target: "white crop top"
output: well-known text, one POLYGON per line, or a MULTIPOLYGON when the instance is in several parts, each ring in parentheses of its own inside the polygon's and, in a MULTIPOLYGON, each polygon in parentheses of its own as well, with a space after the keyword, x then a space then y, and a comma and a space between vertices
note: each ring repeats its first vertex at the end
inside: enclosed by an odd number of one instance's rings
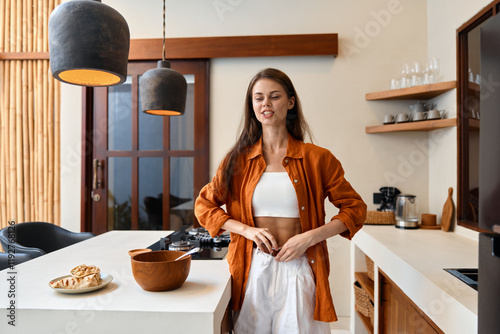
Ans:
POLYGON ((295 190, 287 173, 285 172, 264 172, 261 177, 254 191, 252 198, 252 208, 254 217, 275 217, 300 218, 299 214, 298 203, 295 190))

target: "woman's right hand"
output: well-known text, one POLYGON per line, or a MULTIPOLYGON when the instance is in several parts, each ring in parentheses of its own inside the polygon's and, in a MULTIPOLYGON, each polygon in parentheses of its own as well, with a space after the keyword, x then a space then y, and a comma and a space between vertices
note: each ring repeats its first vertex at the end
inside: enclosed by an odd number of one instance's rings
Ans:
POLYGON ((276 240, 267 228, 260 228, 248 226, 247 227, 244 232, 243 236, 248 239, 253 241, 257 246, 260 250, 266 253, 273 253, 273 250, 277 250, 279 246, 278 245, 276 240))
POLYGON ((241 235, 247 239, 253 241, 262 252, 271 253, 279 247, 276 240, 267 228, 259 228, 250 226, 233 219, 228 219, 221 228, 230 232, 236 233, 241 235))

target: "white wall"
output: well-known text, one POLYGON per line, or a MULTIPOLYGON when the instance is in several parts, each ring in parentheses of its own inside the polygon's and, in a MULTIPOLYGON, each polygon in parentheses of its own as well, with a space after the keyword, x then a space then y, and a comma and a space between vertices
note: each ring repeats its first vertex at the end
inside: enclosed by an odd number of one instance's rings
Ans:
MULTIPOLYGON (((285 71, 292 79, 302 101, 305 115, 314 133, 317 144, 331 150, 343 163, 348 179, 363 197, 372 211, 377 207, 372 202, 372 194, 383 186, 395 186, 404 192, 417 194, 421 211, 440 214, 448 186, 456 187, 456 129, 441 130, 445 134, 430 138, 428 133, 381 134, 365 135, 365 126, 380 124, 386 113, 409 112, 409 102, 398 101, 384 102, 365 102, 365 93, 389 89, 390 79, 399 75, 401 63, 427 59, 427 54, 440 56, 443 65, 443 80, 454 80, 455 54, 454 44, 456 27, 477 11, 468 1, 441 0, 437 1, 411 0, 334 1, 330 0, 301 1, 297 0, 252 1, 236 0, 168 0, 167 5, 167 37, 188 37, 316 33, 338 33, 340 53, 337 58, 328 57, 223 58, 211 60, 210 81, 210 175, 213 175, 220 161, 235 139, 241 116, 245 91, 250 78, 259 70, 266 67, 276 67, 285 71), (434 154, 427 144, 429 140, 440 143, 434 154)), ((80 151, 81 133, 81 88, 63 85, 62 136, 62 225, 77 232, 80 226, 80 161, 75 153, 80 151)), ((162 0, 102 0, 123 14, 129 24, 132 38, 160 38, 162 34, 162 0)), ((329 242, 332 264, 331 283, 338 315, 349 316, 349 249, 347 241, 335 236, 329 242)), ((437 102, 454 111, 454 93, 449 93, 437 102)), ((327 216, 333 215, 336 209, 328 207, 327 216)))

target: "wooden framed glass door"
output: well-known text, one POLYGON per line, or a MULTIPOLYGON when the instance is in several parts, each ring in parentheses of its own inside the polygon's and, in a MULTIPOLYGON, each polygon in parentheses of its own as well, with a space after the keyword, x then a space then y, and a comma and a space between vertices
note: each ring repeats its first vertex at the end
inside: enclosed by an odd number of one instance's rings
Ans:
POLYGON ((188 83, 188 92, 185 115, 168 117, 146 114, 140 110, 139 81, 141 75, 148 70, 156 67, 156 61, 129 63, 127 82, 118 86, 93 88, 92 150, 91 173, 87 173, 86 185, 90 188, 91 231, 98 234, 111 230, 177 230, 183 227, 197 226, 193 212, 194 201, 199 191, 208 181, 208 60, 190 60, 188 61, 171 61, 171 67, 184 75, 188 83))

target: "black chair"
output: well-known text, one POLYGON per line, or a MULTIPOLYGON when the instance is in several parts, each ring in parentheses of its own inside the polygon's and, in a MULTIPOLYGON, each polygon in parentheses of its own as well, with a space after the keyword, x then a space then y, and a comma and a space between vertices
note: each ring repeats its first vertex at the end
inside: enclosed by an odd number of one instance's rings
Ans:
POLYGON ((95 236, 93 233, 87 232, 75 233, 53 224, 42 222, 27 222, 14 225, 14 232, 11 227, 6 227, 0 230, 0 243, 5 251, 14 246, 16 255, 21 254, 27 254, 34 258, 49 253, 95 236), (12 233, 15 238, 15 242, 12 242, 12 233))
POLYGON ((33 258, 28 254, 12 254, 9 261, 9 254, 7 253, 0 252, 0 270, 3 270, 13 266, 15 266, 23 262, 25 262, 33 258))

